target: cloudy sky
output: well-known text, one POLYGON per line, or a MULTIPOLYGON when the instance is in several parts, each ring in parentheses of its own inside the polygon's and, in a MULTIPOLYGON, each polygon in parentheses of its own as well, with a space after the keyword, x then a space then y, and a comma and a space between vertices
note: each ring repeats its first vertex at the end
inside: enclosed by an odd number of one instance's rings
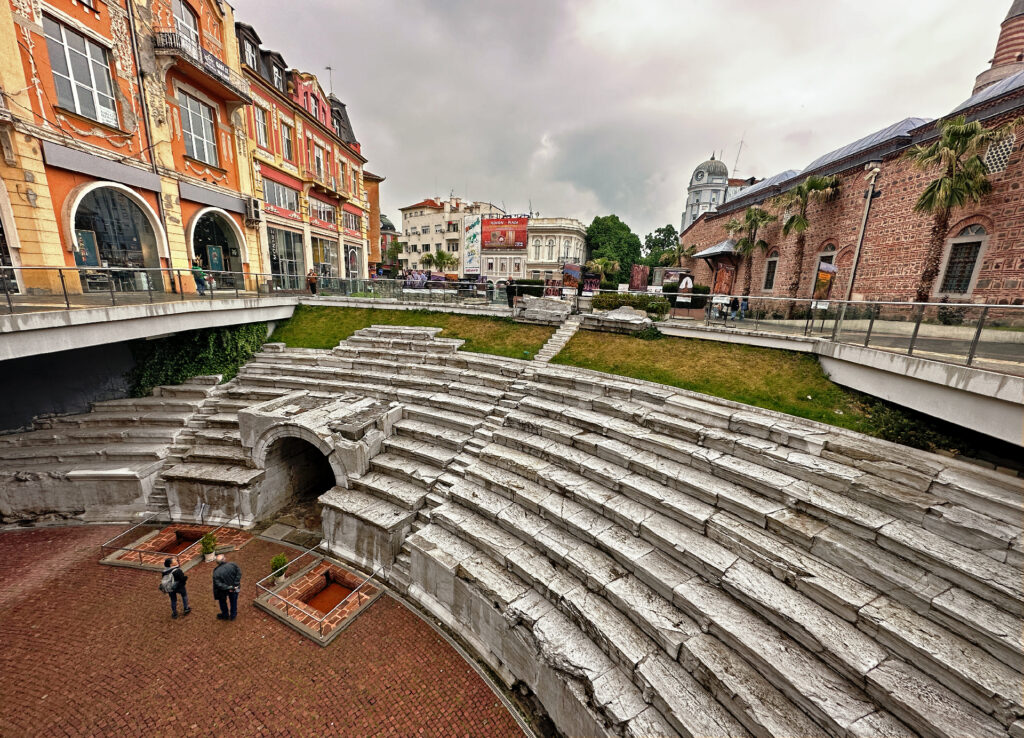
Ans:
POLYGON ((574 216, 588 223, 596 215, 616 213, 641 236, 666 222, 678 226, 691 170, 716 150, 733 170, 740 139, 745 141, 734 175, 766 177, 788 168, 801 169, 820 155, 909 116, 940 117, 969 96, 975 76, 988 66, 1010 0, 780 0, 518 0, 514 3, 489 0, 234 0, 237 18, 256 27, 266 47, 281 52, 290 66, 313 72, 328 86, 326 66, 334 66, 334 92, 346 103, 370 170, 387 178, 382 188, 382 209, 398 222, 398 208, 430 196, 447 194, 500 203, 510 212, 540 211, 542 216, 574 216))

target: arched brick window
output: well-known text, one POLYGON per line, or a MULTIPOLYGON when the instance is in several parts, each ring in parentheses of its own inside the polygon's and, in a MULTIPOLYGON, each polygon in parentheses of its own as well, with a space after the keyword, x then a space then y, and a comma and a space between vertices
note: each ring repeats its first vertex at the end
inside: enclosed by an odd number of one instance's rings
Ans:
POLYGON ((945 251, 942 273, 937 281, 938 287, 937 294, 941 296, 965 296, 972 292, 976 282, 981 263, 981 259, 990 237, 985 228, 977 223, 963 228, 956 237, 949 239, 945 251))
POLYGON ((773 250, 766 256, 764 283, 763 281, 762 291, 773 291, 779 258, 779 254, 778 250, 773 250))

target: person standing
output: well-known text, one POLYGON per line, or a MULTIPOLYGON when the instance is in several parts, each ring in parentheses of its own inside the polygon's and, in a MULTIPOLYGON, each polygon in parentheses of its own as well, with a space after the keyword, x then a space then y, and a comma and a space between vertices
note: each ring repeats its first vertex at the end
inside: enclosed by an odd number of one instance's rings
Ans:
POLYGON ((740 307, 740 303, 738 297, 733 297, 731 301, 729 306, 730 314, 730 319, 734 321, 737 319, 737 315, 740 307))
POLYGON ((192 272, 196 286, 197 291, 200 296, 205 295, 206 285, 205 273, 202 268, 201 263, 199 258, 194 258, 192 266, 192 272))
POLYGON ((307 286, 313 298, 317 296, 317 286, 318 278, 315 270, 311 267, 306 277, 307 286))
POLYGON ((509 308, 513 308, 515 304, 515 300, 518 288, 514 279, 510 278, 507 283, 506 288, 507 303, 509 308))
POLYGON ((177 608, 177 597, 181 597, 183 609, 183 616, 191 613, 186 586, 187 576, 175 562, 173 558, 169 557, 164 560, 164 567, 161 580, 160 589, 169 595, 173 620, 178 617, 177 608))
POLYGON ((216 617, 221 620, 235 620, 237 613, 237 604, 241 581, 241 571, 237 564, 227 561, 224 555, 220 554, 216 557, 217 565, 212 574, 214 595, 220 607, 220 612, 216 617))

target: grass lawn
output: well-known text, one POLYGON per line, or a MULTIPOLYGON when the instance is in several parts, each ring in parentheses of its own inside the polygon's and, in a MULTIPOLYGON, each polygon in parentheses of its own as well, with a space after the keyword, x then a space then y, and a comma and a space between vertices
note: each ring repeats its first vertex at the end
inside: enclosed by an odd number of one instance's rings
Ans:
POLYGON ((649 340, 614 334, 579 331, 551 363, 576 366, 674 386, 841 427, 927 450, 945 450, 976 457, 986 457, 995 439, 984 440, 976 434, 842 387, 827 378, 814 356, 793 352, 695 339, 667 337, 649 340))
POLYGON ((443 327, 442 337, 464 339, 463 350, 523 359, 525 351, 535 355, 555 331, 553 327, 518 324, 509 319, 433 312, 422 310, 403 311, 397 310, 299 305, 291 319, 277 327, 269 341, 283 342, 292 347, 331 349, 359 329, 373 325, 393 325, 443 327))

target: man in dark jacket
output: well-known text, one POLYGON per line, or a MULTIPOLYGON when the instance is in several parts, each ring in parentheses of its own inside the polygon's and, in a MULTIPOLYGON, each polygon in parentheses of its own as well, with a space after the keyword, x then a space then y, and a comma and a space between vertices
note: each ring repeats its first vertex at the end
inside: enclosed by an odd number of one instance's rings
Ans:
POLYGON ((222 553, 216 557, 218 563, 213 572, 213 581, 214 597, 218 601, 221 612, 217 614, 217 619, 226 620, 234 620, 237 614, 237 604, 241 581, 241 571, 237 564, 231 562, 227 562, 225 557, 222 553), (230 600, 230 612, 228 605, 230 600))
POLYGON ((164 569, 162 573, 162 578, 168 574, 172 574, 175 585, 174 589, 168 593, 170 599, 172 614, 172 618, 176 619, 178 617, 177 610, 177 597, 181 595, 183 610, 183 615, 187 615, 191 613, 186 586, 187 578, 188 578, 175 562, 173 558, 167 557, 164 563, 164 569))

